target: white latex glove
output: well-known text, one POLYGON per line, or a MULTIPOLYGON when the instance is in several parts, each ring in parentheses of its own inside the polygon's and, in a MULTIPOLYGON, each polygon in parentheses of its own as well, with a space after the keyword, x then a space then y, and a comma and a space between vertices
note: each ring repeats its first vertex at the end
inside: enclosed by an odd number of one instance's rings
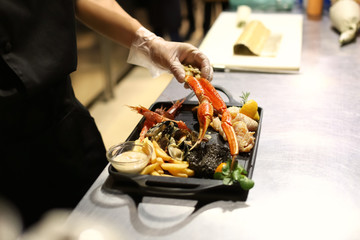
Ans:
POLYGON ((204 54, 191 44, 185 43, 166 41, 162 38, 157 36, 142 26, 136 33, 136 38, 133 42, 129 52, 128 63, 145 67, 150 71, 153 77, 157 77, 163 72, 170 71, 179 82, 183 84, 185 77, 185 72, 183 66, 183 64, 191 65, 200 69, 203 77, 211 81, 213 74, 213 70, 208 59, 204 54))

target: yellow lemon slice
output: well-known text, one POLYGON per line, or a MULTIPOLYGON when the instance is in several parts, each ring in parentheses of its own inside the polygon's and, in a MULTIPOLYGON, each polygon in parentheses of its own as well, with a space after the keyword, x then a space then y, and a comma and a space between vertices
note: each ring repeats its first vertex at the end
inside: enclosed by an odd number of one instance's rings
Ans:
POLYGON ((254 118, 257 113, 258 107, 257 102, 252 99, 248 101, 241 107, 240 112, 241 113, 242 113, 249 117, 254 119, 254 118))

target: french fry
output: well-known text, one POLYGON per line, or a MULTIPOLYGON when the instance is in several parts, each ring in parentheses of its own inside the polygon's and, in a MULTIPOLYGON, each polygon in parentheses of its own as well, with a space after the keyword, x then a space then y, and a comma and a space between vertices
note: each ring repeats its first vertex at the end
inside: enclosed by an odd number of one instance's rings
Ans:
POLYGON ((164 161, 161 157, 157 157, 156 160, 156 162, 160 164, 160 165, 164 163, 164 161))
POLYGON ((183 177, 187 178, 188 176, 185 171, 185 169, 171 169, 169 170, 168 170, 171 175, 178 177, 183 177))
POLYGON ((172 159, 158 144, 156 141, 154 141, 152 142, 157 156, 162 158, 163 160, 168 161, 172 159))
POLYGON ((151 164, 145 167, 140 173, 140 174, 145 175, 149 174, 154 171, 157 166, 159 166, 159 164, 157 163, 153 163, 155 164, 151 164))
POLYGON ((172 175, 176 177, 181 177, 186 178, 189 176, 185 173, 178 172, 173 174, 172 172, 172 175))
MULTIPOLYGON (((132 150, 136 152, 143 152, 142 147, 138 146, 134 146, 132 150)), ((141 143, 140 139, 136 139, 138 140, 135 140, 135 144, 141 144, 141 143)))
POLYGON ((151 164, 157 163, 156 158, 153 160, 152 158, 150 161, 151 164))
POLYGON ((178 176, 178 174, 181 174, 181 170, 173 169, 169 169, 171 170, 166 170, 173 176, 178 176))
POLYGON ((164 174, 165 173, 163 169, 160 168, 160 169, 155 170, 160 174, 164 174))
POLYGON ((184 161, 176 160, 172 158, 162 149, 156 141, 150 141, 147 137, 143 141, 147 144, 153 149, 153 153, 151 157, 150 164, 143 169, 140 174, 144 174, 156 176, 177 177, 181 177, 185 178, 189 177, 194 176, 194 171, 188 168, 189 166, 188 162, 184 161))
POLYGON ((158 166, 155 168, 155 172, 156 170, 160 175, 160 173, 163 174, 164 173, 163 169, 162 169, 160 164, 158 163, 157 162, 158 166))
POLYGON ((148 144, 151 148, 152 149, 151 162, 155 162, 156 156, 157 158, 156 154, 155 149, 153 144, 148 138, 147 136, 143 141, 144 141, 144 143, 148 144))
POLYGON ((184 169, 185 173, 190 177, 194 176, 195 174, 193 170, 188 168, 184 169))
POLYGON ((133 151, 140 152, 144 152, 142 153, 148 154, 152 149, 151 162, 152 163, 154 163, 156 158, 156 154, 154 148, 154 147, 151 141, 146 137, 141 143, 141 140, 139 139, 135 140, 135 143, 138 144, 144 144, 144 147, 136 146, 133 149, 133 151))
POLYGON ((160 176, 160 173, 156 171, 153 171, 153 173, 152 171, 150 175, 156 176, 160 176))
POLYGON ((183 164, 167 163, 163 163, 162 165, 161 163, 161 167, 165 170, 170 171, 177 171, 186 169, 188 166, 187 164, 183 164))
POLYGON ((160 174, 161 176, 170 177, 175 177, 173 175, 167 174, 163 173, 165 174, 160 174))
POLYGON ((178 164, 183 164, 188 163, 183 161, 182 161, 171 158, 171 160, 168 160, 168 162, 178 164))

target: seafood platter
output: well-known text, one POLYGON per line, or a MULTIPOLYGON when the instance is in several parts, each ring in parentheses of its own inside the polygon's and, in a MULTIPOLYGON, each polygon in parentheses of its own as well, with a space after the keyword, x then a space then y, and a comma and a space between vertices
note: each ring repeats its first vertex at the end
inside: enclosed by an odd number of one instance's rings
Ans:
MULTIPOLYGON (((206 202, 220 200, 246 201, 249 191, 256 184, 252 180, 260 134, 263 109, 255 104, 253 100, 247 101, 248 92, 245 97, 243 103, 236 101, 227 90, 219 86, 213 86, 209 83, 198 83, 194 76, 186 79, 193 92, 186 97, 175 102, 166 101, 153 103, 148 109, 141 106, 130 106, 135 112, 144 115, 126 141, 144 145, 151 149, 148 163, 137 171, 128 172, 118 169, 114 163, 108 166, 109 175, 102 187, 104 191, 112 193, 126 193, 135 199, 147 196, 187 199, 192 199, 206 202), (220 96, 220 92, 228 98, 226 104, 220 96), (192 100, 195 95, 198 100, 192 100), (195 83, 189 82, 195 79, 195 83)), ((108 152, 108 159, 120 153, 112 148, 108 152)))

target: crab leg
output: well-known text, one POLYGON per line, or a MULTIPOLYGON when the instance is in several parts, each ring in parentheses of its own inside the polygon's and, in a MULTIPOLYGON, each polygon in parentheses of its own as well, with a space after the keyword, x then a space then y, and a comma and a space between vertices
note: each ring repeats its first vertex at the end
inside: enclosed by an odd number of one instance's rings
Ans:
POLYGON ((148 130, 155 125, 155 123, 148 119, 147 118, 144 122, 144 124, 142 130, 141 129, 139 140, 142 141, 145 139, 145 136, 148 130))
POLYGON ((182 105, 185 100, 185 98, 181 100, 177 100, 163 115, 166 117, 171 118, 169 119, 174 119, 179 109, 182 105))
MULTIPOLYGON (((200 129, 199 132, 202 132, 204 135, 212 118, 213 111, 208 105, 212 106, 218 111, 221 116, 221 125, 224 131, 228 141, 230 149, 230 152, 233 158, 232 161, 232 166, 236 156, 239 152, 238 143, 236 137, 236 135, 231 123, 231 116, 228 110, 226 105, 222 99, 220 95, 209 81, 203 78, 197 79, 191 76, 187 76, 185 80, 193 90, 195 94, 199 100, 200 104, 198 111, 198 117, 200 125, 200 129), (200 108, 202 104, 206 105, 201 110, 200 108)), ((200 133, 199 137, 202 135, 200 133)), ((203 140, 199 138, 200 141, 203 140)))
POLYGON ((213 107, 209 98, 207 97, 203 88, 199 82, 195 77, 191 76, 186 76, 185 80, 194 92, 200 103, 197 111, 197 115, 200 126, 199 130, 199 134, 197 142, 193 145, 192 149, 200 143, 203 139, 206 133, 208 127, 213 117, 213 107))
POLYGON ((172 121, 178 124, 178 127, 186 130, 191 131, 186 125, 183 121, 176 121, 168 118, 150 110, 142 106, 128 106, 132 109, 143 115, 146 119, 156 123, 159 123, 165 121, 172 121))
POLYGON ((222 127, 228 140, 232 156, 236 155, 240 152, 239 151, 235 132, 232 126, 231 120, 232 120, 230 112, 228 110, 226 105, 219 94, 211 83, 207 80, 203 78, 199 78, 199 82, 203 88, 205 93, 210 100, 215 109, 218 111, 221 116, 222 127))
MULTIPOLYGON (((162 107, 157 109, 154 111, 160 115, 161 115, 173 120, 179 109, 181 108, 182 104, 185 100, 185 98, 181 100, 177 100, 166 112, 165 109, 162 107)), ((143 127, 140 133, 140 137, 139 138, 141 142, 145 137, 146 134, 148 130, 156 124, 156 123, 149 119, 146 119, 144 122, 143 127)), ((137 108, 141 108, 139 107, 134 107, 137 108)), ((134 109, 137 111, 139 110, 134 109)))

